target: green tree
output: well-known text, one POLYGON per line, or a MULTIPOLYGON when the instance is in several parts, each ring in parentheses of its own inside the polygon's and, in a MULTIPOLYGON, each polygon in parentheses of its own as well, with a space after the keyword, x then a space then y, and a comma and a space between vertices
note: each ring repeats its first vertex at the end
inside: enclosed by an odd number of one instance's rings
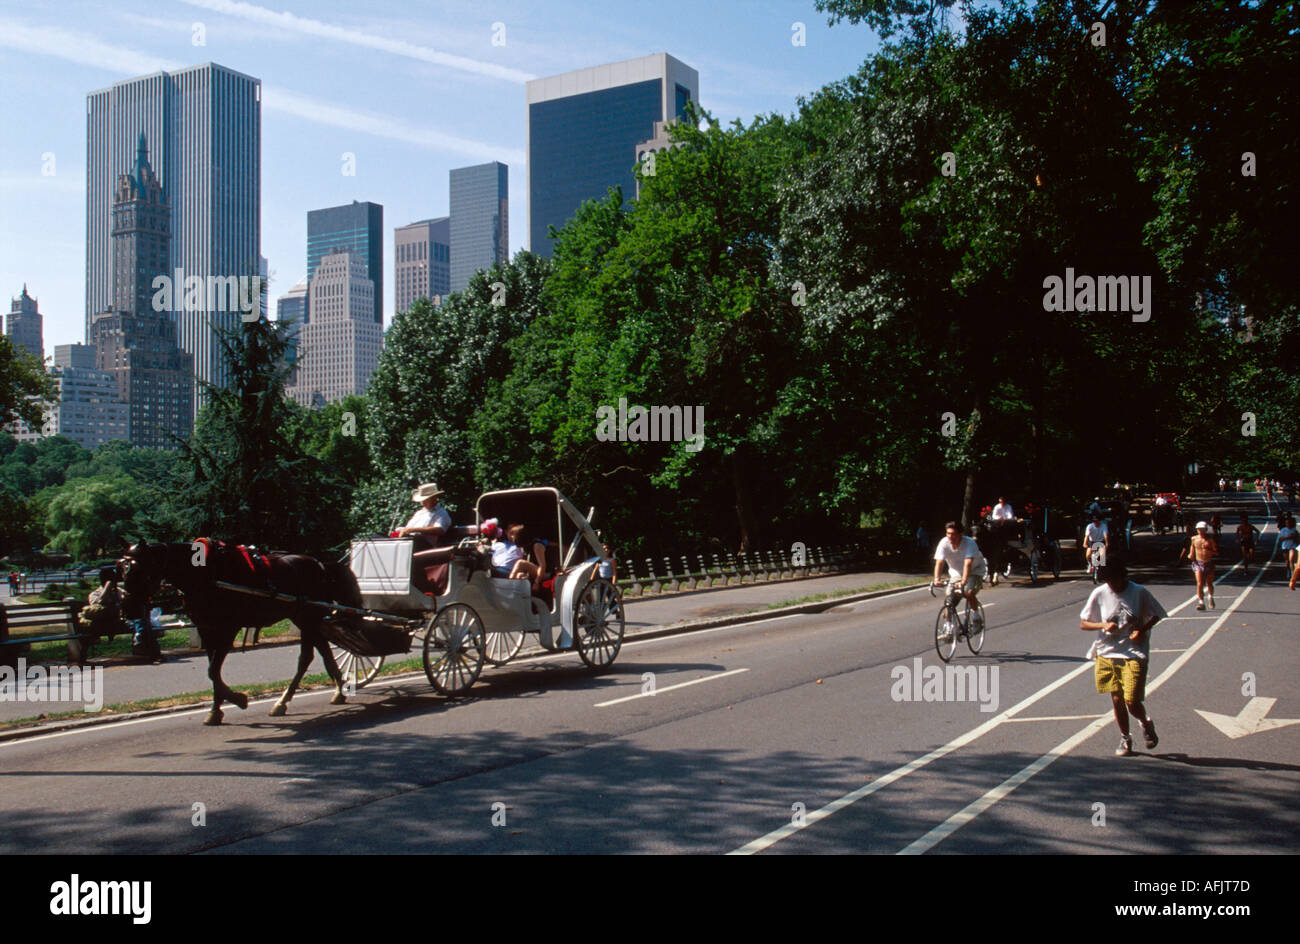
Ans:
POLYGON ((89 560, 102 556, 107 552, 117 553, 135 538, 135 519, 144 502, 144 495, 135 482, 124 474, 78 479, 66 485, 54 487, 42 496, 45 506, 45 531, 50 537, 46 549, 66 551, 78 560, 89 560))
POLYGON ((6 425, 19 418, 33 429, 39 429, 43 421, 43 401, 57 400, 57 388, 54 382, 44 370, 39 360, 25 351, 17 348, 8 336, 0 336, 0 425, 6 425))

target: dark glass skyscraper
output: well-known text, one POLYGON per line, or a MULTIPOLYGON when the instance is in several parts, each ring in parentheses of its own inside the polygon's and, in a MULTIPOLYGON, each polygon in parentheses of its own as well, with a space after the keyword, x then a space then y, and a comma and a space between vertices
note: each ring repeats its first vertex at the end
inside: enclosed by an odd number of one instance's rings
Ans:
MULTIPOLYGON (((374 203, 354 201, 348 205, 309 211, 307 221, 307 278, 308 286, 321 260, 328 255, 345 252, 355 252, 366 266, 365 276, 374 283, 374 322, 383 323, 383 206, 374 203)), ((310 321, 310 287, 304 321, 310 321)))
POLYGON ((681 117, 689 100, 698 100, 698 72, 665 53, 643 57, 527 82, 528 188, 529 249, 536 253, 549 256, 552 250, 547 227, 563 225, 587 199, 603 199, 610 187, 620 186, 625 200, 635 197, 636 146, 654 137, 656 123, 681 117))
POLYGON ((451 292, 464 291, 472 274, 508 259, 508 167, 499 161, 450 171, 450 244, 451 248, 450 287, 451 292))
MULTIPOLYGON (((87 96, 87 172, 86 337, 93 319, 114 304, 113 205, 119 175, 132 173, 142 133, 148 141, 151 165, 160 183, 171 221, 170 274, 203 279, 257 276, 260 257, 260 80, 213 63, 171 72, 160 72, 119 82, 87 96)), ((215 305, 207 292, 197 306, 171 310, 182 349, 193 355, 196 376, 220 384, 225 382, 225 367, 211 323, 234 329, 241 319, 238 304, 227 296, 215 305)))

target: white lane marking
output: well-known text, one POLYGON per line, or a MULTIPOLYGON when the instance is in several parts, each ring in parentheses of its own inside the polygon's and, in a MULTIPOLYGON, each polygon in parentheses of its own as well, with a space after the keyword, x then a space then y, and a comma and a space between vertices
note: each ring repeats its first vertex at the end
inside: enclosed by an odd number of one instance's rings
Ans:
POLYGON ((1074 678, 1093 669, 1092 664, 1086 662, 990 720, 950 741, 946 744, 911 762, 838 798, 820 809, 806 814, 803 825, 797 826, 791 822, 732 851, 729 855, 750 855, 764 850, 802 829, 806 828, 861 799, 918 770, 975 740, 997 727, 1006 719, 1031 705, 1074 678))
MULTIPOLYGON (((999 715, 931 752, 889 773, 842 796, 816 811, 805 815, 803 826, 796 826, 789 823, 729 853, 733 855, 747 855, 763 851, 776 843, 848 806, 963 746, 970 743, 1009 720, 1017 713, 1081 674, 1094 669, 1093 662, 1085 662, 1078 667, 999 715)), ((1180 665, 1213 634, 1215 627, 1211 629, 1173 665, 1180 665)), ((1194 595, 1166 612, 1171 615, 1194 603, 1196 599, 1194 595)), ((1253 581, 1238 599, 1219 619, 1225 619, 1254 585, 1253 581)), ((1102 714, 1094 724, 1104 726, 1110 716, 1102 714)), ((1235 566, 1217 579, 1225 579, 1235 566)), ((1148 688, 1148 692, 1155 690, 1158 681, 1148 688)))
POLYGON ((1171 617, 1173 616, 1165 618, 1168 620, 1213 620, 1219 618, 1215 616, 1191 616, 1171 617))
POLYGON ((1033 722, 1046 721, 1093 720, 1100 717, 1109 717, 1109 715, 1086 714, 1088 715, 1081 715, 1045 716, 1025 717, 1017 717, 1007 719, 1007 723, 1033 722))
POLYGON ((710 675, 647 692, 640 693, 598 703, 592 706, 598 708, 613 705, 641 698, 653 697, 674 690, 749 671, 749 668, 740 668, 710 675))
MULTIPOLYGON (((1104 715, 989 791, 901 850, 898 855, 911 855, 922 854, 933 848, 953 833, 1007 796, 1021 785, 1081 744, 1110 723, 1110 717, 1104 715)), ((1149 696, 1178 671, 1201 648, 1210 640, 1257 584, 1262 574, 1262 570, 1206 632, 1167 667, 1146 689, 1149 696)), ((1269 560, 1270 565, 1279 543, 1274 542, 1274 553, 1269 560)))

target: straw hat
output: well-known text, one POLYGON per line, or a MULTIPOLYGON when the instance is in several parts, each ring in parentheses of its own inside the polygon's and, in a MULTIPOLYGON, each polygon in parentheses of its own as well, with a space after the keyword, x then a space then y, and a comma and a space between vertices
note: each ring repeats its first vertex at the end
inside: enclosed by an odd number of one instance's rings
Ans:
POLYGON ((427 483, 420 486, 412 495, 412 501, 416 503, 421 503, 427 499, 436 497, 446 492, 439 489, 435 483, 427 483))

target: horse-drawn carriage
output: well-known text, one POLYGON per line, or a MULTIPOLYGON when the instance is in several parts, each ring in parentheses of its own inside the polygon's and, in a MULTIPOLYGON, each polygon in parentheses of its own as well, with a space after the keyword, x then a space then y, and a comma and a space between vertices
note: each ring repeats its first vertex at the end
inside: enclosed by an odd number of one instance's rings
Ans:
POLYGON ((1010 578, 1018 565, 1024 567, 1030 578, 1032 584, 1036 584, 1041 572, 1051 571, 1058 580, 1061 568, 1061 550, 1049 511, 1030 504, 1025 507, 1025 518, 994 520, 988 516, 982 521, 978 541, 989 562, 994 584, 998 576, 1010 578))
POLYGON ((1183 525, 1180 497, 1178 493, 1172 492, 1157 493, 1153 500, 1151 511, 1151 526, 1153 531, 1158 534, 1175 529, 1181 529, 1183 525))
POLYGON ((419 645, 427 677, 437 690, 444 695, 461 695, 477 678, 485 662, 502 666, 518 654, 528 634, 536 635, 541 646, 549 650, 574 650, 591 667, 612 664, 621 646, 625 623, 621 594, 613 583, 597 574, 603 548, 588 519, 558 491, 547 487, 488 492, 477 500, 475 525, 452 530, 459 542, 432 557, 433 587, 424 591, 415 576, 423 565, 408 538, 374 538, 352 542, 349 561, 361 593, 363 614, 345 609, 323 620, 322 632, 332 645, 344 677, 360 687, 376 677, 385 658, 419 645), (545 596, 533 595, 530 581, 493 576, 489 553, 478 533, 483 522, 491 518, 524 524, 529 534, 541 539, 547 553, 545 596))
POLYGON ((297 554, 262 554, 254 549, 201 539, 188 543, 132 545, 116 568, 123 592, 123 619, 138 626, 163 581, 180 591, 207 653, 214 705, 204 723, 221 724, 224 701, 245 709, 249 698, 225 684, 220 673, 239 628, 291 619, 301 631, 298 670, 270 714, 282 715, 317 651, 336 686, 334 705, 376 676, 385 658, 419 647, 428 679, 441 694, 460 695, 476 681, 486 661, 500 666, 519 654, 527 634, 535 634, 545 650, 574 650, 590 667, 611 665, 621 648, 625 623, 622 597, 614 583, 598 575, 604 550, 588 519, 554 488, 527 488, 485 493, 477 500, 474 525, 452 530, 453 545, 417 553, 410 538, 371 538, 352 543, 347 566, 297 554), (547 579, 536 596, 531 581, 494 576, 489 549, 480 537, 481 524, 490 518, 519 523, 545 547, 547 579))

